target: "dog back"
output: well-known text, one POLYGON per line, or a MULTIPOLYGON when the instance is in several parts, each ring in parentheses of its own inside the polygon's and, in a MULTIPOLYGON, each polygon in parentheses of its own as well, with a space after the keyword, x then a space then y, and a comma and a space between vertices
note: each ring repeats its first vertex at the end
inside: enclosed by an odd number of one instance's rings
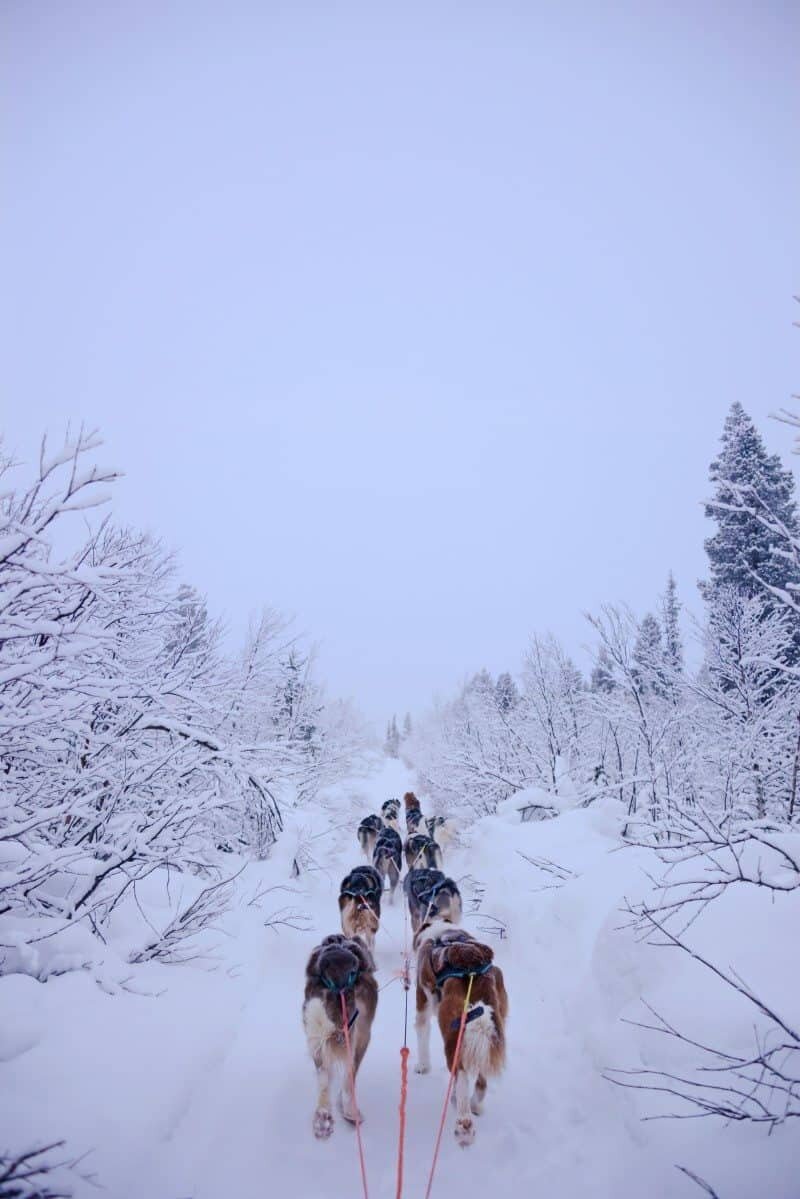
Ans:
POLYGON ((374 975, 374 963, 371 953, 360 940, 334 933, 324 939, 312 952, 307 963, 303 1015, 311 1054, 342 1059, 346 1056, 342 1028, 342 996, 344 996, 347 1019, 355 1024, 354 1040, 358 1023, 362 1023, 367 1041, 377 1005, 378 987, 374 975))
POLYGON ((409 871, 404 884, 406 891, 413 930, 416 933, 423 923, 429 923, 437 919, 444 920, 453 925, 459 925, 462 918, 462 901, 458 887, 454 880, 445 876, 441 871, 426 868, 409 871))
POLYGON ((396 881, 400 874, 402 866, 402 842, 398 833, 392 828, 384 827, 378 837, 373 852, 373 863, 382 879, 388 875, 396 881))
POLYGON ((505 1059, 505 1022, 508 1010, 508 999, 501 970, 493 963, 493 950, 461 929, 454 929, 441 921, 427 928, 414 939, 418 945, 417 979, 419 987, 438 1000, 437 1016, 443 1039, 448 1067, 452 1068, 457 1038, 465 1001, 469 992, 469 1015, 465 1029, 462 1059, 465 1068, 484 1075, 495 1075, 502 1070, 505 1059))
POLYGON ((415 833, 408 837, 405 844, 405 852, 406 862, 409 870, 422 866, 436 870, 440 869, 442 862, 441 850, 434 840, 423 833, 415 833))

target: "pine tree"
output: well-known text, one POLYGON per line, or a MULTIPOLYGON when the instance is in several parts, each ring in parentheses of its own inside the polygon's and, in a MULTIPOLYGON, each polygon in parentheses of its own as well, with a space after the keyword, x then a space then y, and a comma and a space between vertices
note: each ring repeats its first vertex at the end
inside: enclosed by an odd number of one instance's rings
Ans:
POLYGON ((724 425, 721 450, 710 466, 710 479, 715 488, 714 497, 706 504, 705 515, 716 521, 717 531, 704 542, 709 559, 710 579, 700 585, 704 597, 711 603, 716 589, 731 588, 745 599, 763 593, 763 584, 784 588, 788 582, 798 583, 796 571, 771 534, 751 511, 744 510, 753 496, 794 534, 800 532, 791 471, 784 469, 777 455, 769 455, 759 432, 740 404, 736 402, 732 406, 724 425))
POLYGON ((384 746, 384 750, 387 756, 395 758, 399 757, 400 735, 396 719, 396 715, 393 715, 387 726, 387 732, 384 746))
POLYGON ((509 672, 503 672, 498 676, 495 687, 495 697, 498 710, 505 715, 517 706, 520 698, 519 691, 513 678, 509 672))
POLYGON ((495 684, 488 670, 484 667, 474 674, 466 685, 466 690, 484 696, 488 696, 494 693, 495 684))
POLYGON ((590 689, 594 692, 610 693, 615 688, 614 669, 610 656, 605 646, 601 645, 597 654, 596 660, 590 676, 590 689))
POLYGON ((667 666, 671 671, 682 673, 684 668, 683 647, 679 623, 679 617, 681 605, 677 597, 677 585, 673 574, 671 570, 668 576, 666 589, 661 601, 664 658, 667 666))
POLYGON ((637 684, 642 692, 651 691, 658 694, 665 690, 664 651, 661 628, 656 617, 651 613, 647 613, 641 621, 633 650, 633 659, 635 663, 634 676, 637 684))
POLYGON ((403 739, 406 739, 410 737, 412 733, 412 719, 409 711, 407 712, 404 719, 403 728, 403 739))

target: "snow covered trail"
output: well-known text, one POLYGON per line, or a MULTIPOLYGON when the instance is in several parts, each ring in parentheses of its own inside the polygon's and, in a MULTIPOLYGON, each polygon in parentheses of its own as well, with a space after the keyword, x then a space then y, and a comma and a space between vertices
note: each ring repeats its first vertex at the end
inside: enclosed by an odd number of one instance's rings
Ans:
MULTIPOLYGON (((358 820, 413 782, 399 762, 391 761, 371 778, 337 789, 334 824, 328 811, 316 813, 311 866, 295 884, 289 877, 293 834, 288 831, 269 862, 249 865, 240 885, 245 900, 260 886, 292 886, 297 893, 269 892, 260 909, 244 902, 225 918, 221 968, 209 973, 196 967, 149 965, 138 972, 159 998, 104 994, 84 971, 41 983, 22 975, 0 979, 0 1067, 3 1071, 2 1134, 12 1144, 65 1137, 74 1152, 94 1147, 90 1163, 110 1199, 257 1199, 280 1192, 294 1199, 338 1199, 361 1194, 354 1130, 338 1115, 332 1139, 318 1143, 310 1132, 316 1087, 300 1021, 305 962, 323 935, 338 930, 338 882, 360 858, 355 832, 358 820), (308 915, 307 930, 265 928, 265 917, 286 904, 308 915)), ((465 927, 492 941, 510 996, 507 1071, 490 1088, 473 1147, 457 1147, 449 1111, 433 1195, 469 1195, 476 1183, 499 1199, 530 1195, 611 1199, 691 1199, 701 1193, 675 1166, 685 1164, 714 1183, 721 1199, 798 1199, 791 1134, 780 1128, 768 1142, 759 1129, 738 1127, 734 1138, 720 1125, 694 1121, 642 1123, 649 1096, 613 1087, 601 1076, 604 1066, 647 1063, 643 1037, 619 1017, 641 1018, 640 997, 702 1005, 703 990, 668 953, 649 949, 619 931, 622 898, 641 891, 644 863, 635 851, 618 853, 618 825, 612 808, 596 806, 538 824, 521 825, 502 813, 475 823, 445 855, 445 870, 459 881, 465 897, 465 927), (563 887, 534 867, 529 858, 557 862, 571 874, 563 887)), ((376 954, 381 991, 372 1039, 358 1082, 371 1199, 394 1197, 404 993, 393 977, 403 959, 404 913, 399 891, 395 906, 385 903, 376 954)), ((415 1074, 414 989, 409 995, 410 1062, 405 1191, 409 1199, 423 1196, 447 1082, 444 1057, 433 1030, 431 1074, 415 1074)), ((79 1185, 78 1199, 99 1193, 79 1185)))

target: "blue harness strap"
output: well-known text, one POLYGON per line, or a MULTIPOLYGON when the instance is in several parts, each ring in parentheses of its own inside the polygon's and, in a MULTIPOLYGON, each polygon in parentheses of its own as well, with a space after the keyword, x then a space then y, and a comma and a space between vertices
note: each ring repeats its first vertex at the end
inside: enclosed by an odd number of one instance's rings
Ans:
POLYGON ((463 978, 471 975, 480 976, 486 974, 489 970, 493 968, 493 961, 481 967, 468 969, 456 967, 447 967, 435 975, 437 989, 441 986, 442 982, 450 978, 463 978))
POLYGON ((445 878, 433 884, 429 889, 416 893, 420 902, 429 904, 433 900, 440 890, 449 884, 450 880, 445 878))
POLYGON ((336 994, 340 994, 353 988, 358 978, 360 972, 357 968, 350 971, 344 984, 340 985, 335 982, 322 973, 319 977, 321 982, 326 988, 336 994))
MULTIPOLYGON (((470 1009, 465 1020, 465 1025, 480 1017, 484 1012, 484 1006, 478 1005, 470 1009)), ((461 1021, 461 1016, 451 1021, 451 1028, 455 1030, 459 1028, 461 1021)))

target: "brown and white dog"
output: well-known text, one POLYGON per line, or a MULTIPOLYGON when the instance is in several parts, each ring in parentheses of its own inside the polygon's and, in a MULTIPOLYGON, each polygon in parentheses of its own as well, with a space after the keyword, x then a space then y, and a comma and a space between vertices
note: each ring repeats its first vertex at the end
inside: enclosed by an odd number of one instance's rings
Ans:
POLYGON ((343 933, 349 938, 360 937, 372 952, 374 946, 375 936, 380 924, 380 912, 383 881, 379 873, 373 866, 361 865, 353 869, 342 881, 338 900, 343 933))
POLYGON ((472 985, 455 1081, 454 1093, 457 1112, 455 1135, 459 1144, 465 1147, 474 1141, 475 1129, 472 1117, 481 1113, 489 1077, 499 1075, 505 1063, 505 1022, 508 1010, 508 1000, 502 973, 493 963, 493 950, 446 921, 438 920, 421 928, 413 940, 417 954, 417 1012, 416 1023, 418 1046, 417 1073, 427 1073, 430 1068, 430 1023, 432 1015, 437 1017, 443 1040, 448 1069, 452 1071, 461 1018, 472 975, 472 985))
POLYGON ((378 991, 372 956, 360 940, 334 934, 327 937, 313 951, 306 966, 306 982, 302 1016, 308 1046, 316 1071, 318 1092, 313 1121, 314 1135, 320 1139, 327 1139, 333 1131, 334 1121, 331 1105, 331 1090, 337 1087, 339 1106, 344 1118, 355 1124, 364 1119, 357 1108, 351 1088, 343 1023, 342 1000, 343 995, 353 1057, 354 1077, 357 1072, 370 1041, 371 1029, 377 1005, 378 991))

